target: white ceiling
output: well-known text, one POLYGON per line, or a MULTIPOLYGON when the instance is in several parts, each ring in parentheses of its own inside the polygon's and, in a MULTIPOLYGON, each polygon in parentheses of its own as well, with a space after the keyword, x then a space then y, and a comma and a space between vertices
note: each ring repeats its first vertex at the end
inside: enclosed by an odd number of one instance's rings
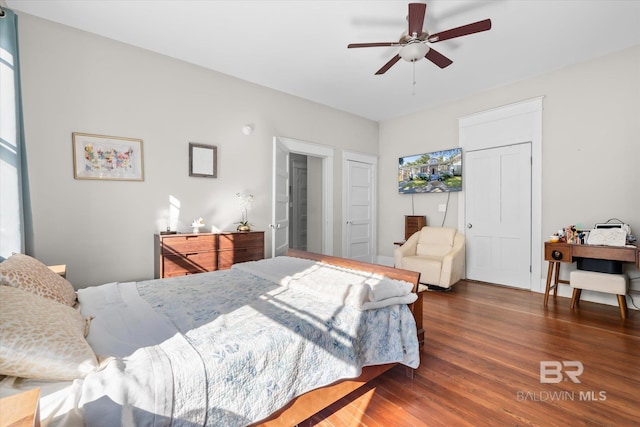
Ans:
POLYGON ((398 52, 398 47, 346 49, 348 43, 396 42, 407 28, 408 1, 237 1, 67 0, 5 0, 10 8, 74 27, 170 56, 268 87, 374 120, 383 120, 405 115, 491 88, 527 78, 635 45, 640 44, 640 0, 497 0, 493 1, 451 0, 428 0, 424 27, 431 34, 488 18, 492 20, 492 30, 433 44, 434 48, 454 61, 448 68, 440 69, 426 59, 415 63, 415 95, 413 85, 413 64, 401 60, 384 75, 374 76, 375 72, 398 52))

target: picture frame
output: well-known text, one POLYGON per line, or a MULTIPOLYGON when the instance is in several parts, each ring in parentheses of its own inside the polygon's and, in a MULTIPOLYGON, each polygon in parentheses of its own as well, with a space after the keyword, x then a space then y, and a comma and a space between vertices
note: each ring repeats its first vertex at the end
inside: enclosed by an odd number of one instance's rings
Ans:
POLYGON ((198 143, 189 143, 189 176, 196 177, 217 178, 217 146, 198 143))
POLYGON ((144 181, 143 150, 143 140, 141 139, 72 132, 74 178, 81 180, 109 180, 144 181))

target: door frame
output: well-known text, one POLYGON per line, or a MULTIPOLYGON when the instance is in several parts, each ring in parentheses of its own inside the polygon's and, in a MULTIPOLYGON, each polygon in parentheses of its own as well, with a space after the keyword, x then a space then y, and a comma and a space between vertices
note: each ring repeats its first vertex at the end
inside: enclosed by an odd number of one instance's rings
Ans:
MULTIPOLYGON (((292 153, 296 153, 308 156, 321 158, 322 162, 322 223, 323 227, 322 234, 322 253, 326 255, 333 255, 333 231, 334 227, 333 210, 333 176, 334 148, 327 146, 286 137, 281 137, 277 136, 274 138, 278 140, 292 153)), ((275 169, 272 174, 276 173, 275 169)))
POLYGON ((343 151, 343 155, 342 200, 342 256, 346 257, 348 252, 348 239, 347 222, 348 218, 347 203, 348 184, 347 180, 348 176, 348 167, 349 161, 353 161, 368 164, 372 166, 372 185, 371 222, 371 235, 372 255, 374 260, 377 260, 377 179, 378 157, 374 155, 347 151, 343 151))
MULTIPOLYGON (((469 115, 459 118, 459 144, 464 154, 465 150, 477 150, 512 145, 515 141, 531 143, 532 166, 531 173, 531 291, 543 292, 543 283, 541 273, 543 256, 542 251, 542 124, 543 96, 541 96, 469 115)), ((463 232, 466 228, 465 191, 461 191, 458 195, 458 229, 463 232)), ((463 177, 465 167, 463 162, 463 177)))

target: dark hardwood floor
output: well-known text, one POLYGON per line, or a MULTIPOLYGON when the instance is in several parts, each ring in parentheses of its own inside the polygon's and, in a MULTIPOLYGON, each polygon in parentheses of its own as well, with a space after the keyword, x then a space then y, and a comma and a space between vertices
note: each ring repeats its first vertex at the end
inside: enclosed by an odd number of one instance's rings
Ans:
MULTIPOLYGON (((543 294, 480 283, 461 281, 448 293, 427 292, 423 294, 426 337, 420 366, 413 379, 408 378, 403 367, 396 367, 303 423, 300 426, 365 426, 369 427, 414 426, 630 426, 640 424, 640 311, 630 309, 627 320, 621 320, 617 307, 582 301, 578 310, 570 311, 570 299, 558 297, 543 308, 543 294), (569 361, 559 382, 559 371, 546 363, 542 374, 540 364, 545 361, 569 361), (574 382, 568 375, 580 368, 578 363, 582 363, 583 371, 574 382)), ((640 296, 635 295, 636 305, 640 305, 640 296)))

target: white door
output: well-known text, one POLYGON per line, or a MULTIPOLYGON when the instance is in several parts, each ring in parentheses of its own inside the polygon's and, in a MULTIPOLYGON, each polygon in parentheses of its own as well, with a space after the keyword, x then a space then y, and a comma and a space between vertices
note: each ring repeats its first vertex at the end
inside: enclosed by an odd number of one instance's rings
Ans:
POLYGON ((272 257, 285 255, 289 245, 288 239, 289 235, 289 171, 289 151, 283 142, 281 142, 278 138, 274 138, 273 155, 273 180, 272 221, 271 225, 272 233, 272 257))
POLYGON ((351 159, 346 154, 345 171, 345 208, 346 212, 344 233, 345 245, 343 257, 371 263, 374 262, 375 249, 375 164, 351 159))
POLYGON ((483 281, 526 289, 531 289, 531 143, 523 143, 514 145, 466 152, 464 179, 465 183, 467 265, 466 278, 474 280, 483 281))

